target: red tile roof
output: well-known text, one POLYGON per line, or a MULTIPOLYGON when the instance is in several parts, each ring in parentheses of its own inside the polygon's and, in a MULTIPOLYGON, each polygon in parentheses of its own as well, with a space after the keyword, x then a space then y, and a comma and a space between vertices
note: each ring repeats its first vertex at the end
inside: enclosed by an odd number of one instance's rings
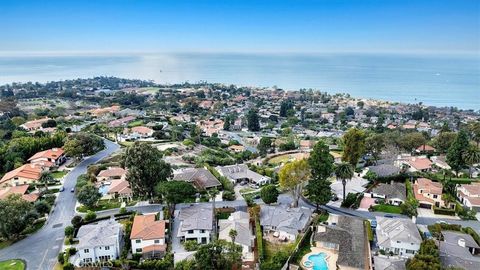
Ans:
POLYGON ((15 177, 20 177, 38 181, 40 178, 42 171, 41 167, 37 165, 33 164, 24 164, 24 165, 5 174, 0 181, 0 183, 6 182, 7 181, 15 177))
POLYGON ((61 156, 64 154, 64 150, 61 148, 53 148, 44 151, 38 152, 28 159, 28 161, 29 161, 41 158, 45 158, 49 159, 56 160, 61 156))
POLYGON ((165 238, 165 220, 161 220, 155 221, 156 215, 154 214, 149 214, 147 215, 139 215, 135 216, 131 232, 130 239, 142 239, 144 240, 165 238))

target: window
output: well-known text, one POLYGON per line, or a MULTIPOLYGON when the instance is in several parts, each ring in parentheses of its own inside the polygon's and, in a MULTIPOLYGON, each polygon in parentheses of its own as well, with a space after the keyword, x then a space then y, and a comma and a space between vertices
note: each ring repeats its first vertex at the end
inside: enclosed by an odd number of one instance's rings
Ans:
POLYGON ((433 195, 433 197, 435 200, 438 196, 437 195, 433 195))
POLYGON ((105 246, 105 250, 110 250, 110 246, 105 246))
POLYGON ((397 243, 401 243, 401 241, 397 241, 397 243))
POLYGON ((141 239, 137 239, 136 242, 137 243, 141 243, 141 239))
POLYGON ((89 249, 84 249, 84 253, 89 253, 89 249))
POLYGON ((159 239, 155 239, 154 242, 156 244, 160 243, 160 240, 159 239))
POLYGON ((205 230, 201 230, 201 233, 205 233, 205 230))
POLYGON ((137 248, 136 251, 137 253, 141 253, 142 252, 142 248, 137 248))
POLYGON ((412 250, 408 250, 407 248, 406 253, 410 254, 414 254, 414 251, 412 250))
POLYGON ((192 230, 188 230, 189 235, 190 234, 193 234, 194 231, 192 230))

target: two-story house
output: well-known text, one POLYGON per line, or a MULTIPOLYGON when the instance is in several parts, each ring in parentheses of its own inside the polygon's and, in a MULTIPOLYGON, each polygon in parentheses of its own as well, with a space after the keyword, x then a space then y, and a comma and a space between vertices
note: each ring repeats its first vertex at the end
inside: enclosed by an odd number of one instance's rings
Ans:
POLYGON ((116 221, 111 219, 110 220, 84 225, 78 230, 77 237, 79 244, 75 247, 78 251, 74 260, 74 264, 78 266, 82 266, 98 262, 114 260, 119 258, 123 244, 123 236, 122 225, 116 221))
POLYGON ((165 236, 165 224, 166 224, 164 220, 157 220, 157 214, 153 213, 152 214, 140 215, 135 216, 130 236, 132 249, 132 253, 140 253, 144 259, 162 258, 165 254, 167 246, 165 236))
POLYGON ((461 203, 465 206, 471 209, 480 210, 480 184, 461 184, 457 189, 457 195, 461 203))
POLYGON ((177 234, 177 237, 184 241, 193 240, 200 244, 207 244, 210 242, 213 229, 213 210, 211 205, 202 205, 194 204, 187 207, 180 209, 176 221, 180 222, 179 227, 177 234))
POLYGON ((42 167, 35 164, 25 164, 13 170, 8 172, 1 178, 0 183, 0 188, 4 188, 9 187, 23 185, 29 185, 36 182, 40 179, 42 172, 42 167))
POLYGON ((51 168, 60 166, 62 164, 66 161, 66 156, 63 149, 61 148, 54 148, 39 152, 38 152, 27 160, 32 164, 37 164, 45 168, 51 169, 51 168))
POLYGON ((410 219, 396 218, 388 218, 379 216, 376 218, 377 222, 376 233, 377 237, 377 241, 379 248, 387 252, 391 252, 396 255, 407 258, 414 256, 420 248, 420 246, 422 239, 416 226, 410 219))
POLYGON ((431 209, 435 206, 436 207, 450 207, 454 208, 456 204, 446 205, 442 197, 442 193, 443 185, 438 182, 433 182, 432 180, 424 178, 420 178, 415 181, 413 186, 415 198, 419 201, 419 207, 431 209))

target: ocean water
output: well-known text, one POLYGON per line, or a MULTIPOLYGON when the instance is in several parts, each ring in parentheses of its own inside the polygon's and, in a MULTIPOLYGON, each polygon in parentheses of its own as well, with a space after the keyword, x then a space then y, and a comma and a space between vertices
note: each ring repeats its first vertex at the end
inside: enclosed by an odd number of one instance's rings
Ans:
POLYGON ((312 88, 331 93, 348 93, 353 96, 411 103, 423 102, 424 104, 438 106, 454 106, 465 109, 480 110, 480 56, 391 55, 387 54, 218 54, 211 53, 192 54, 154 54, 111 56, 0 56, 0 84, 15 82, 37 81, 42 82, 67 79, 92 77, 101 75, 153 80, 159 83, 170 83, 207 81, 250 86, 276 86, 288 90, 295 90, 301 88, 312 88))

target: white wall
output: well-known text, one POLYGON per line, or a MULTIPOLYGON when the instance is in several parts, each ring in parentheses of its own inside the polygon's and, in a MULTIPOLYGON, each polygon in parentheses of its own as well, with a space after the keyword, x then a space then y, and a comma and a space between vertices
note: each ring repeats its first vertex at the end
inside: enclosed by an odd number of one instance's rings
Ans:
POLYGON ((165 240, 164 238, 161 238, 157 239, 151 239, 147 240, 137 239, 131 239, 132 253, 140 253, 142 252, 137 252, 137 249, 140 248, 142 249, 147 246, 154 245, 163 245, 165 244, 165 240), (155 240, 159 240, 159 242, 155 244, 155 240), (140 243, 137 243, 137 240, 140 240, 140 243))

